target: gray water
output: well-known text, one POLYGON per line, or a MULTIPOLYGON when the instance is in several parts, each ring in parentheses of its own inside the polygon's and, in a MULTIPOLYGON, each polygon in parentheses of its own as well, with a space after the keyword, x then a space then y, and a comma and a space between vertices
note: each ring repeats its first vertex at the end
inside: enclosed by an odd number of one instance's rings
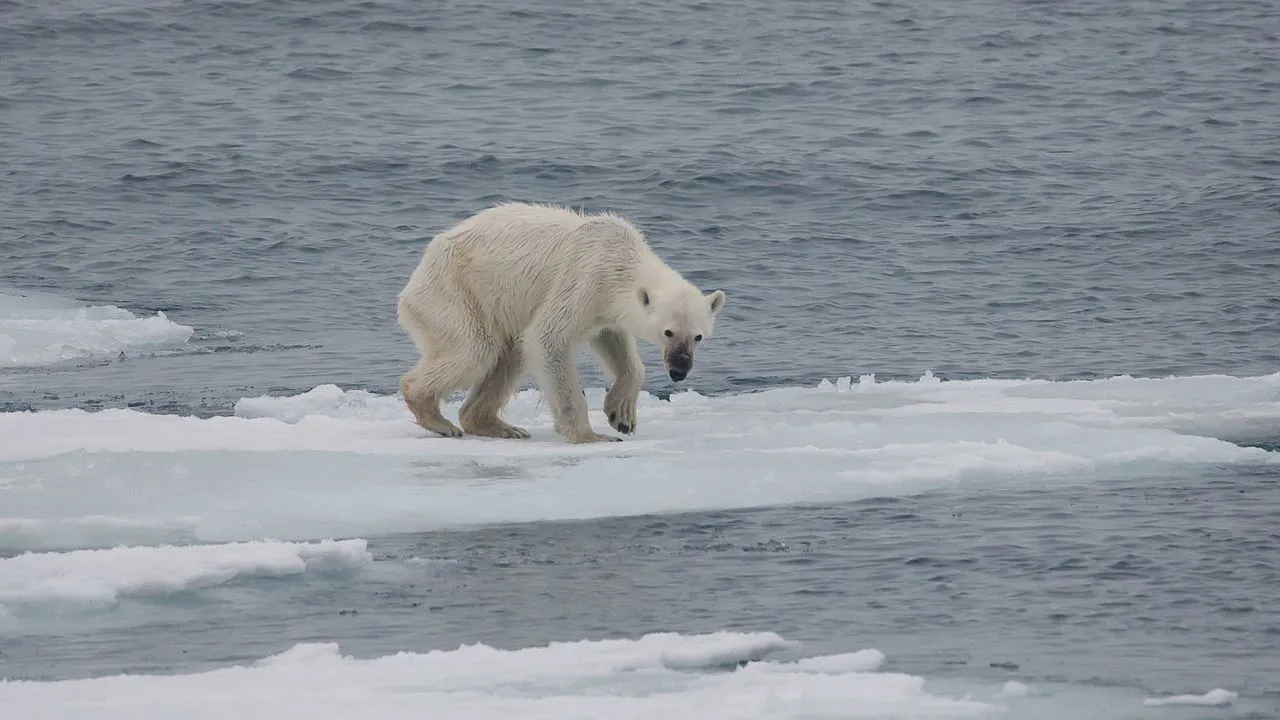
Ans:
MULTIPOLYGON (((622 212, 645 230, 657 251, 700 286, 728 292, 727 308, 687 385, 703 393, 741 392, 847 375, 1078 378, 1275 372, 1280 354, 1280 14, 1270 2, 833 2, 361 3, 0 0, 0 284, 167 315, 198 330, 186 348, 7 372, 0 410, 134 406, 154 412, 218 415, 243 395, 301 392, 324 382, 388 393, 415 356, 394 321, 394 299, 430 235, 500 199, 545 201, 622 212)), ((261 656, 302 638, 342 639, 344 650, 375 654, 482 640, 499 646, 659 629, 769 628, 815 642, 878 648, 911 673, 966 671, 1199 693, 1219 684, 1280 703, 1276 474, 1233 471, 1194 483, 1153 476, 1143 487, 1089 483, 1025 493, 957 491, 847 506, 508 527, 370 539, 375 554, 443 557, 452 589, 395 578, 369 588, 332 581, 217 603, 197 622, 160 602, 146 632, 105 626, 5 643, 0 676, 67 677, 143 669, 175 671, 261 656)), ((650 392, 672 391, 647 348, 650 392)))
POLYGON ((1136 686, 1157 694, 1226 686, 1280 710, 1274 659, 1280 654, 1280 534, 1273 525, 1280 502, 1280 479, 1273 474, 1245 477, 1210 475, 1192 489, 1152 476, 1129 482, 1076 483, 1000 493, 927 493, 907 498, 880 498, 844 505, 510 525, 466 531, 383 537, 372 542, 373 574, 255 582, 203 592, 198 603, 186 596, 141 601, 115 617, 76 618, 9 641, 0 660, 9 677, 74 677, 111 672, 189 671, 257 660, 301 642, 341 641, 343 652, 365 658, 405 649, 451 648, 474 642, 515 649, 573 638, 633 637, 647 632, 770 631, 804 642, 806 652, 840 652, 872 646, 887 654, 891 668, 926 675, 1136 686), (404 565, 412 557, 431 562, 404 565))
POLYGON ((1275 279, 1280 268, 1280 69, 1280 18, 1269 2, 665 3, 491 3, 479 4, 235 2, 112 3, 9 1, 0 28, 0 162, 6 168, 0 210, 0 282, 148 311, 161 309, 207 336, 185 357, 44 374, 6 397, 11 405, 151 403, 161 408, 223 410, 243 393, 306 389, 323 382, 393 391, 413 347, 394 324, 394 301, 427 237, 502 198, 615 209, 642 225, 659 251, 698 284, 728 292, 725 321, 691 382, 702 391, 740 390, 868 371, 883 377, 1095 376, 1271 372, 1280 359, 1275 279))

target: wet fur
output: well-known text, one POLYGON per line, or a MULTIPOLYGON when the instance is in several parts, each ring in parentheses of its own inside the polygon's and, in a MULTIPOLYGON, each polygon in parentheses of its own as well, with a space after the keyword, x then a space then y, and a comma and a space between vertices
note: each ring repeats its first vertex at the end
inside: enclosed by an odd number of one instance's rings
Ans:
POLYGON ((422 427, 445 436, 529 437, 527 431, 503 422, 499 416, 526 370, 532 374, 553 415, 556 431, 572 442, 610 441, 618 438, 593 432, 573 359, 575 349, 586 342, 614 379, 603 406, 612 427, 626 434, 636 431, 636 402, 646 372, 636 347, 637 337, 664 347, 664 358, 691 356, 694 336, 708 337, 725 297, 719 290, 705 296, 655 255, 633 224, 613 214, 589 215, 550 205, 505 204, 482 211, 431 239, 398 301, 398 323, 411 337, 421 356, 417 365, 402 377, 400 386, 406 403, 422 427), (460 411, 460 429, 441 415, 439 402, 464 387, 472 390, 460 411))

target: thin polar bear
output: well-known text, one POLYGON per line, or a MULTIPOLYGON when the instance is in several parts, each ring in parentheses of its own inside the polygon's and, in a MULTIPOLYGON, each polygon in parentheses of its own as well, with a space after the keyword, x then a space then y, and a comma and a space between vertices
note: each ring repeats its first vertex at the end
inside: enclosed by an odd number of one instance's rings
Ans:
POLYGON ((527 368, 548 404, 557 433, 574 443, 616 441, 622 438, 593 432, 574 362, 575 348, 587 342, 614 381, 605 397, 603 409, 612 427, 625 434, 636 432, 636 403, 646 373, 635 343, 638 337, 662 348, 665 368, 674 381, 683 380, 691 369, 696 346, 710 336, 726 296, 720 289, 706 295, 666 264, 648 246, 641 232, 629 222, 613 214, 585 214, 561 207, 513 203, 486 209, 432 238, 398 300, 398 323, 413 341, 422 357, 399 383, 405 402, 422 428, 447 437, 469 435, 526 439, 530 433, 499 418, 527 368), (453 392, 471 389, 459 413, 460 429, 442 415, 439 404, 453 392))

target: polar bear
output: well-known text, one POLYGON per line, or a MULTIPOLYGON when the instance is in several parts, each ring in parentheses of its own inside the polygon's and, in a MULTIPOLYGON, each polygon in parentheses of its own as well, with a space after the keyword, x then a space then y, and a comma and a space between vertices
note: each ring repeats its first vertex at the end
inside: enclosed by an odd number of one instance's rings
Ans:
POLYGON ((486 209, 432 238, 398 299, 398 324, 412 338, 422 358, 399 382, 404 399, 420 426, 448 438, 470 435, 505 438, 528 438, 529 433, 498 418, 527 367, 552 412, 556 432, 572 443, 618 441, 622 438, 593 432, 574 363, 575 349, 587 342, 614 381, 602 404, 611 426, 627 435, 636 430, 636 403, 646 372, 635 343, 638 337, 662 348, 665 368, 674 381, 682 381, 691 370, 695 348, 712 334, 715 316, 722 310, 727 296, 719 289, 706 295, 667 265, 649 247, 639 229, 615 214, 587 214, 556 206, 508 202, 486 209), (470 387, 470 392, 460 411, 460 429, 441 415, 439 403, 451 393, 470 387))

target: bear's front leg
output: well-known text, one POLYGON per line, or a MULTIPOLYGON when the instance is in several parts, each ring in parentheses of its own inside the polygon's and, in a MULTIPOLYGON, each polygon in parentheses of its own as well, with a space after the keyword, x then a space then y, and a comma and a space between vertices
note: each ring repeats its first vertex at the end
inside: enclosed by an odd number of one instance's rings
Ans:
POLYGON ((570 443, 617 442, 622 438, 595 433, 590 425, 587 406, 573 361, 571 345, 560 338, 556 332, 532 332, 525 338, 525 354, 529 368, 550 408, 554 419, 556 432, 567 438, 570 443))
POLYGON ((605 368, 614 378, 614 382, 604 398, 603 410, 611 426, 625 434, 635 433, 637 425, 637 407, 638 395, 644 381, 644 366, 633 337, 625 331, 610 328, 600 331, 591 341, 592 346, 605 368))
POLYGON ((636 432, 637 424, 637 405, 639 389, 624 389, 621 385, 615 384, 605 395, 603 406, 603 410, 611 426, 625 434, 632 434, 636 432))

